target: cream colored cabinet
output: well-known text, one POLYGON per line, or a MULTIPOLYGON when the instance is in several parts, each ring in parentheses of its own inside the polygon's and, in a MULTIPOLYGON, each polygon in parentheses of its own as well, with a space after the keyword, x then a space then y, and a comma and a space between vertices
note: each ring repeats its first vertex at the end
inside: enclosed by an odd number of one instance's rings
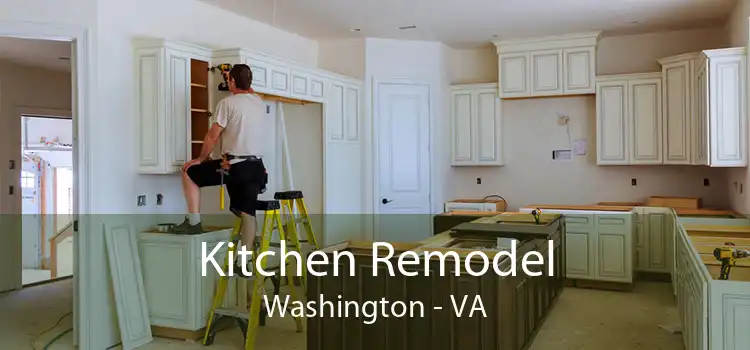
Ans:
POLYGON ((664 87, 664 164, 681 164, 704 165, 715 167, 743 167, 747 165, 747 144, 746 47, 702 51, 661 59, 664 87))
MULTIPOLYGON (((166 174, 178 172, 184 163, 191 158, 191 96, 193 89, 191 82, 193 61, 209 62, 210 51, 189 44, 152 39, 139 39, 134 42, 134 68, 135 104, 134 109, 136 114, 138 142, 138 169, 141 174, 166 174)), ((206 74, 205 71, 196 73, 206 74)))
POLYGON ((451 87, 451 125, 450 123, 452 166, 481 166, 485 165, 494 166, 503 165, 502 128, 502 120, 500 108, 500 102, 497 96, 497 84, 479 84, 475 85, 460 85, 451 87))
MULTIPOLYGON (((558 213, 564 215, 566 222, 566 277, 571 279, 592 280, 629 284, 633 283, 634 262, 633 255, 634 218, 632 212, 614 212, 571 210, 542 210, 546 213, 558 213)), ((534 208, 520 208, 519 212, 530 212, 534 208)))
POLYGON ((692 108, 691 82, 693 81, 692 68, 696 60, 696 55, 684 55, 671 59, 661 60, 664 86, 664 149, 665 153, 664 164, 677 164, 684 165, 692 163, 691 152, 693 137, 691 126, 692 120, 692 108))
POLYGON ((662 86, 660 73, 601 76, 597 78, 597 164, 602 165, 649 164, 661 164, 663 159, 662 146, 662 86))
POLYGON ((253 74, 253 81, 252 86, 256 92, 314 102, 325 102, 329 78, 327 73, 314 69, 301 66, 258 52, 245 49, 223 49, 213 51, 212 59, 218 63, 225 63, 234 64, 243 63, 249 66, 253 74))
POLYGON ((696 90, 700 95, 696 97, 699 109, 694 116, 698 121, 698 132, 693 141, 700 146, 698 153, 700 162, 705 163, 706 158, 709 166, 720 167, 743 167, 747 165, 747 135, 746 48, 732 48, 730 49, 704 51, 698 64, 698 71, 696 85, 701 86, 696 90))
POLYGON ((636 224, 636 235, 635 243, 636 249, 635 260, 636 270, 640 271, 670 274, 672 269, 671 266, 673 251, 673 232, 672 222, 673 211, 669 208, 647 207, 640 207, 635 209, 637 215, 636 224))
MULTIPOLYGON (((197 235, 178 235, 153 232, 143 232, 138 234, 138 246, 151 325, 191 331, 199 330, 204 327, 212 302, 219 275, 215 267, 209 262, 204 265, 202 257, 208 256, 219 243, 224 245, 214 257, 221 269, 227 250, 226 243, 229 239, 231 228, 197 235)), ((236 286, 233 282, 225 300, 223 307, 236 307, 238 303, 245 301, 237 297, 236 286)))
POLYGON ((596 32, 502 41, 495 42, 498 54, 499 72, 499 97, 504 98, 534 97, 566 95, 595 94, 596 50, 600 33, 596 32))

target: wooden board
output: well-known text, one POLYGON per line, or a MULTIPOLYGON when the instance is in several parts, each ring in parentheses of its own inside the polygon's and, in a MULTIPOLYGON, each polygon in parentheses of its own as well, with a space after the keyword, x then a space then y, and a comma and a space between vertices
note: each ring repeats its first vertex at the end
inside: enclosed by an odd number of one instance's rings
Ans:
POLYGON ((646 204, 647 206, 651 206, 673 208, 683 208, 696 209, 700 208, 701 204, 701 199, 693 197, 679 197, 657 196, 652 196, 647 199, 646 204))
POLYGON ((685 230, 690 234, 691 233, 705 232, 708 233, 746 233, 750 234, 750 226, 736 226, 714 225, 692 224, 686 224, 688 223, 682 225, 685 230))
POLYGON ((681 208, 674 208, 677 215, 690 215, 721 216, 731 216, 739 218, 743 218, 743 216, 736 212, 732 210, 710 209, 703 209, 681 208))
POLYGON ((619 211, 628 212, 633 210, 634 206, 616 206, 594 205, 558 205, 536 204, 528 205, 523 208, 533 208, 557 210, 576 210, 599 211, 619 211))
POLYGON ((629 207, 644 206, 644 203, 638 202, 598 202, 597 205, 602 206, 624 206, 629 207))

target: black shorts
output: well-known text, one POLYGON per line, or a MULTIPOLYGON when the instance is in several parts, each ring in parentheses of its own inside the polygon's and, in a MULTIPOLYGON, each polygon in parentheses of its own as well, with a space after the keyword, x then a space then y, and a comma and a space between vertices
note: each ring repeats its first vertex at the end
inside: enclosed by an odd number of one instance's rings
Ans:
MULTIPOLYGON (((255 217, 257 207, 258 195, 264 191, 267 183, 267 175, 265 167, 261 159, 248 159, 241 162, 230 165, 229 175, 224 175, 223 183, 227 188, 227 192, 229 196, 230 204, 229 209, 236 213, 242 212, 255 217)), ((220 169, 221 160, 211 160, 190 167, 187 171, 188 176, 199 187, 219 186, 222 182, 221 174, 216 170, 220 169)))

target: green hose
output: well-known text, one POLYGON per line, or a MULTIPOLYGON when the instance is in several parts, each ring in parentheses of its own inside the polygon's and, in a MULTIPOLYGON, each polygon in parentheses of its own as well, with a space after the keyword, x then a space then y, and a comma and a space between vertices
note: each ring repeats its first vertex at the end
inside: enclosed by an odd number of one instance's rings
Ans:
POLYGON ((47 350, 53 343, 61 338, 73 330, 73 328, 69 328, 56 336, 46 344, 43 348, 43 350, 47 350))

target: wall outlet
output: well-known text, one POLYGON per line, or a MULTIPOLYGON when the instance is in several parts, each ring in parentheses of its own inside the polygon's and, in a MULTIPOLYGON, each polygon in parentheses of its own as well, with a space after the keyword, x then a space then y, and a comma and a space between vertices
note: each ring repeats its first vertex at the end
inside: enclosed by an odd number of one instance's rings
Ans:
POLYGON ((163 202, 163 196, 160 192, 156 197, 156 204, 157 206, 161 206, 163 202))
POLYGON ((636 178, 632 178, 631 181, 631 185, 633 186, 637 186, 637 180, 636 178))
POLYGON ((708 178, 704 178, 703 183, 703 185, 707 187, 710 186, 710 182, 708 178))
POLYGON ((137 206, 146 206, 146 195, 139 195, 137 198, 137 206))
POLYGON ((479 178, 476 178, 476 184, 481 184, 481 180, 482 181, 481 177, 477 177, 479 178))

